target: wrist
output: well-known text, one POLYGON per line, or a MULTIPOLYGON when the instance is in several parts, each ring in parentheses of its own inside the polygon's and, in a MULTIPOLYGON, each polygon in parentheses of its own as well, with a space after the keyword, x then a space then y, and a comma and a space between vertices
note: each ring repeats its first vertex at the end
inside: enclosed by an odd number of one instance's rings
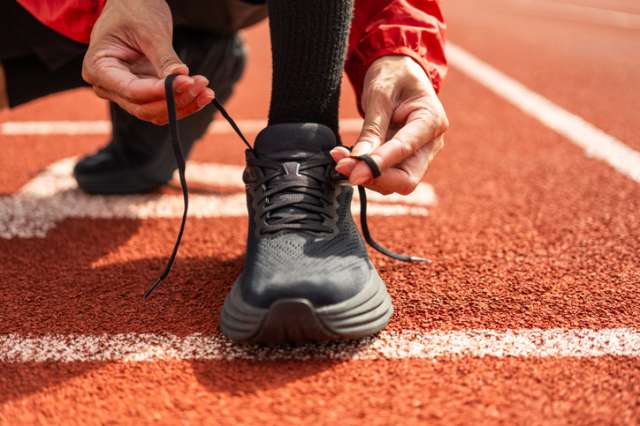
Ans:
POLYGON ((370 64, 365 75, 365 81, 372 76, 383 75, 410 73, 420 78, 424 78, 426 81, 430 81, 428 74, 420 64, 415 59, 410 56, 401 54, 387 54, 379 57, 370 64))

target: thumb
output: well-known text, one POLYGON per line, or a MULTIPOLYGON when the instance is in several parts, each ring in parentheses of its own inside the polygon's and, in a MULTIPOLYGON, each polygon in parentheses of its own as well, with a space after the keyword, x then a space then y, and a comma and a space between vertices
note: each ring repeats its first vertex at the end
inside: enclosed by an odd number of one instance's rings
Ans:
POLYGON ((364 110, 365 116, 362 130, 354 147, 351 155, 354 157, 365 155, 371 152, 383 143, 387 133, 391 116, 391 102, 385 94, 378 94, 369 98, 364 110))
POLYGON ((163 78, 173 74, 182 75, 189 75, 189 70, 186 64, 183 63, 169 42, 169 43, 163 43, 152 46, 151 51, 147 56, 161 78, 163 78))

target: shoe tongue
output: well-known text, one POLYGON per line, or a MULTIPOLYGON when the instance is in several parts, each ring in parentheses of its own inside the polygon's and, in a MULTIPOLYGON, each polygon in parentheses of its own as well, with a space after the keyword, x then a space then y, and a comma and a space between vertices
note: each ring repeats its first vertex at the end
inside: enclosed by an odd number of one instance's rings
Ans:
POLYGON ((331 129, 321 124, 313 123, 286 123, 268 126, 257 135, 254 146, 254 150, 259 158, 261 156, 273 159, 282 159, 289 158, 294 160, 307 158, 319 152, 328 151, 337 146, 336 137, 331 129))
MULTIPOLYGON (((286 174, 272 179, 271 185, 276 185, 280 182, 285 182, 291 179, 313 181, 312 178, 297 175, 299 163, 318 153, 328 151, 337 146, 336 138, 332 130, 326 126, 315 123, 286 123, 269 126, 259 133, 254 144, 254 150, 257 156, 277 161, 282 161, 286 174)), ((301 204, 312 204, 317 206, 321 205, 320 201, 314 196, 293 189, 288 191, 280 192, 270 197, 272 202, 293 202, 294 204, 276 210, 271 213, 271 219, 277 220, 292 214, 298 215, 303 214, 307 218, 302 222, 323 222, 323 216, 315 212, 311 212, 304 208, 301 204)))

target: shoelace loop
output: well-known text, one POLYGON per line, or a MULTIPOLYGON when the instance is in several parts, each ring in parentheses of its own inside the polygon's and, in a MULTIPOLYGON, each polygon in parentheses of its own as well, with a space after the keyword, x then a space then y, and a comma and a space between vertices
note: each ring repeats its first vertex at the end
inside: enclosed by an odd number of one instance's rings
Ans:
MULTIPOLYGON (((144 294, 144 300, 148 299, 159 286, 168 277, 175 262, 186 224, 189 204, 189 192, 185 174, 186 164, 182 148, 174 97, 173 85, 176 75, 171 75, 166 78, 164 87, 167 101, 168 119, 168 124, 171 136, 171 142, 176 160, 183 197, 184 207, 180 228, 171 254, 161 274, 148 288, 144 294)), ((368 225, 367 216, 367 201, 366 192, 364 186, 358 186, 360 201, 360 219, 363 235, 367 243, 377 251, 387 256, 400 261, 430 263, 430 259, 400 254, 392 251, 382 246, 372 238, 368 225)), ((211 102, 251 152, 255 152, 237 124, 220 103, 215 99, 211 102)), ((285 228, 291 229, 302 224, 297 221, 304 220, 301 216, 286 220, 282 218, 276 225, 285 228)), ((375 178, 381 174, 376 162, 368 156, 362 156, 357 158, 364 161, 370 168, 375 178)), ((270 208, 274 210, 287 206, 284 203, 270 208)), ((330 165, 332 160, 327 159, 330 165)), ((262 163, 263 159, 257 159, 262 163)), ((307 223, 302 226, 309 226, 307 223)), ((313 195, 321 195, 317 193, 313 195)))
POLYGON ((261 208, 259 213, 264 224, 260 230, 264 233, 272 233, 287 229, 325 233, 332 233, 332 227, 326 224, 327 220, 334 219, 337 214, 327 187, 331 182, 326 175, 326 169, 333 161, 328 155, 317 154, 306 160, 297 160, 283 163, 264 158, 248 158, 248 165, 260 168, 265 175, 254 184, 263 188, 262 196, 255 203, 261 208), (295 165, 295 171, 288 170, 295 165), (287 180, 287 175, 293 175, 287 180))

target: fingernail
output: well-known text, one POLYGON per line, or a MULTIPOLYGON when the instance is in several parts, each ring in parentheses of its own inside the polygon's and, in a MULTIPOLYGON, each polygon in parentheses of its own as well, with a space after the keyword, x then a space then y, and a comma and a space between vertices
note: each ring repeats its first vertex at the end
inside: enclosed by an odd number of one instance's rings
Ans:
POLYGON ((367 154, 371 151, 372 147, 372 144, 368 142, 359 142, 354 148, 351 154, 351 155, 355 157, 367 154))

